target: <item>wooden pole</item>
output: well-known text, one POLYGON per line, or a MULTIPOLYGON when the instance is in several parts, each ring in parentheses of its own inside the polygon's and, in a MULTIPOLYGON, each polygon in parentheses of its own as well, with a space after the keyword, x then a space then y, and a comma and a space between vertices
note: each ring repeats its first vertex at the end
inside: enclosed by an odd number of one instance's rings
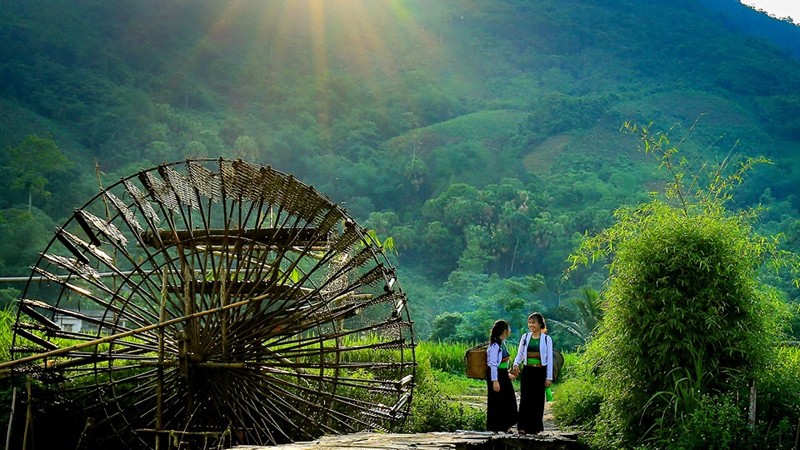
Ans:
MULTIPOLYGON (((161 328, 158 332, 158 341, 159 363, 157 370, 157 376, 158 382, 157 386, 156 425, 156 430, 160 431, 163 427, 163 392, 164 364, 165 329, 161 328)), ((168 283, 166 270, 162 271, 162 285, 160 301, 159 319, 159 323, 164 322, 166 317, 167 288, 168 283)), ((155 438, 155 450, 162 450, 160 433, 156 433, 155 438)))
POLYGON ((28 439, 29 431, 32 426, 32 391, 30 377, 28 377, 26 382, 27 396, 27 405, 25 426, 24 430, 22 450, 28 450, 28 439))
MULTIPOLYGON (((31 281, 36 282, 48 281, 49 279, 43 276, 6 276, 4 277, 0 277, 0 283, 18 283, 31 281)), ((102 278, 131 277, 139 274, 132 271, 122 271, 118 273, 114 272, 104 272, 95 274, 97 277, 102 278)), ((64 280, 74 276, 72 273, 68 275, 54 275, 58 278, 64 280)))
POLYGON ((8 425, 6 438, 5 445, 5 450, 10 450, 10 439, 12 428, 12 424, 15 411, 16 397, 17 389, 15 386, 12 391, 12 397, 11 408, 8 425))

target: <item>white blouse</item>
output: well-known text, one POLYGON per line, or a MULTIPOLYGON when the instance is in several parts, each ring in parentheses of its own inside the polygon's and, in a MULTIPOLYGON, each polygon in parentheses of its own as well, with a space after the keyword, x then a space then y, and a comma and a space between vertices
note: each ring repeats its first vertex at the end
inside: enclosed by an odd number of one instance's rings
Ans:
POLYGON ((492 342, 487 349, 487 364, 490 370, 490 377, 491 381, 498 381, 498 367, 501 363, 503 358, 502 353, 503 353, 502 348, 499 344, 492 342))
MULTIPOLYGON (((540 339, 539 352, 542 365, 546 367, 546 379, 552 381, 553 377, 553 351, 552 338, 548 335, 541 332, 540 339)), ((528 332, 521 337, 516 357, 513 364, 515 366, 524 365, 527 359, 527 349, 528 343, 532 336, 532 332, 528 332)))

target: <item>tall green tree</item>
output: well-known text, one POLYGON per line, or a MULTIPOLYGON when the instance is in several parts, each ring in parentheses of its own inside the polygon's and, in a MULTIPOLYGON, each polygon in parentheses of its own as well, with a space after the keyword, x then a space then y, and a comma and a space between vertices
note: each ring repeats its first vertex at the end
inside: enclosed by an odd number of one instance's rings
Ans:
POLYGON ((554 323, 579 339, 580 345, 585 345, 592 337, 595 333, 597 328, 602 320, 603 314, 602 301, 598 292, 590 288, 583 288, 579 297, 569 302, 575 310, 575 320, 560 320, 554 319, 551 315, 548 319, 549 323, 554 323))
POLYGON ((31 135, 26 138, 20 145, 8 149, 8 167, 12 175, 11 190, 27 192, 28 196, 28 212, 31 211, 34 196, 49 197, 50 193, 47 189, 48 177, 56 172, 62 172, 69 166, 70 162, 52 139, 31 135))
POLYGON ((0 258, 0 274, 7 276, 23 276, 30 273, 29 267, 35 264, 38 257, 38 252, 42 251, 51 237, 56 225, 54 221, 43 212, 34 207, 31 211, 20 209, 12 209, 0 210, 0 258))

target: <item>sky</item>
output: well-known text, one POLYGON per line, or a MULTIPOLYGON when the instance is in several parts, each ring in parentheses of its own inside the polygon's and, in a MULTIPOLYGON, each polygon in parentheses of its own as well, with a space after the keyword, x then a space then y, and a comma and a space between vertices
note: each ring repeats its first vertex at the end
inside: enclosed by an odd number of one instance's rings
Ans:
POLYGON ((783 18, 788 16, 792 18, 795 23, 800 23, 800 0, 741 0, 741 3, 752 6, 765 11, 771 15, 776 17, 783 18))

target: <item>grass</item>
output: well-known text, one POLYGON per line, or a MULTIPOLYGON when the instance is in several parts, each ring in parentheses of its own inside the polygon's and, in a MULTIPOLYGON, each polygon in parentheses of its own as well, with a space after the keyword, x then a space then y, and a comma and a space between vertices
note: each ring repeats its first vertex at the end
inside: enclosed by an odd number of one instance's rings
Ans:
POLYGON ((423 341, 418 344, 416 353, 417 359, 428 359, 433 369, 452 374, 464 374, 466 369, 465 362, 465 351, 473 345, 462 343, 439 342, 423 341))
POLYGON ((11 359, 10 352, 13 336, 12 328, 16 318, 16 309, 12 307, 9 307, 3 310, 0 310, 0 362, 6 362, 11 359))

